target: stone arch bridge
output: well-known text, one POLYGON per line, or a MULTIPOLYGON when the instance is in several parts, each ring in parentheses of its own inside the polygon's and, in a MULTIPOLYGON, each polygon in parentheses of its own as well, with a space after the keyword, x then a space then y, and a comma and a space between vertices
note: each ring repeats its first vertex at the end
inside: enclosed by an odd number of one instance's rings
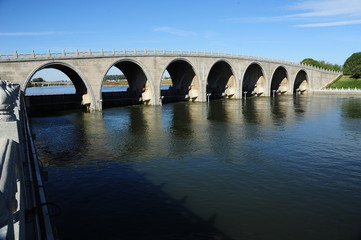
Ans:
POLYGON ((35 73, 43 69, 51 68, 59 70, 67 75, 73 82, 76 90, 76 94, 83 105, 87 105, 90 110, 102 110, 103 106, 102 86, 106 75, 110 68, 114 66, 123 72, 129 83, 128 94, 141 103, 155 105, 161 105, 164 97, 174 96, 179 100, 200 101, 207 101, 207 98, 216 98, 225 97, 238 99, 243 97, 256 96, 271 96, 277 94, 294 94, 312 92, 320 89, 335 79, 340 73, 284 61, 237 55, 217 53, 179 51, 136 51, 102 51, 95 52, 81 52, 37 53, 24 54, 0 55, 0 80, 7 80, 20 85, 23 91, 35 73), (161 80, 166 69, 172 80, 172 85, 167 91, 161 91, 161 80))

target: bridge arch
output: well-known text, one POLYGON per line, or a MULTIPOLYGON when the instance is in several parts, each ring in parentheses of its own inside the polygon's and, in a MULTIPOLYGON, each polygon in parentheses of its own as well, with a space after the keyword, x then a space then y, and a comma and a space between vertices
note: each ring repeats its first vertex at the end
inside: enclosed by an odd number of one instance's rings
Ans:
POLYGON ((207 95, 210 94, 210 97, 213 98, 230 97, 228 98, 234 97, 237 87, 236 78, 233 69, 231 65, 228 61, 224 59, 220 59, 213 64, 208 74, 207 79, 207 84, 206 89, 207 95))
POLYGON ((244 74, 242 85, 242 92, 243 96, 256 96, 265 95, 266 87, 267 86, 266 81, 266 76, 264 71, 260 63, 256 62, 252 62, 254 63, 249 64, 244 74))
MULTIPOLYGON (((88 83, 86 79, 80 71, 74 66, 66 62, 48 62, 37 67, 31 71, 27 78, 22 87, 24 91, 34 75, 38 72, 44 69, 55 69, 60 71, 66 75, 72 82, 76 90, 75 97, 70 101, 74 101, 74 105, 85 106, 89 109, 95 109, 95 99, 93 91, 90 84, 88 83)), ((51 100, 58 101, 63 101, 58 99, 55 98, 51 100)), ((51 102, 49 100, 49 105, 51 102)))
POLYGON ((183 58, 175 58, 170 61, 166 66, 163 72, 161 79, 159 79, 160 83, 165 72, 168 71, 171 79, 172 83, 168 90, 161 90, 161 96, 163 102, 170 102, 187 100, 194 101, 198 101, 200 96, 201 89, 200 88, 201 84, 199 80, 198 75, 192 62, 187 59, 183 58))
POLYGON ((137 61, 133 59, 118 59, 108 66, 103 75, 102 87, 100 88, 103 104, 104 105, 108 100, 118 102, 121 106, 125 99, 130 100, 129 104, 133 104, 142 103, 147 104, 154 101, 154 87, 153 83, 149 79, 149 75, 146 69, 142 64, 137 61), (128 85, 126 90, 112 93, 107 93, 103 92, 104 81, 107 74, 112 67, 119 69, 124 75, 127 81, 128 85))
POLYGON ((36 73, 44 69, 55 69, 60 71, 69 77, 69 78, 73 83, 77 93, 81 93, 86 94, 88 90, 88 88, 90 89, 83 76, 81 76, 81 72, 79 71, 73 66, 68 63, 62 62, 50 62, 52 63, 47 63, 40 66, 34 69, 29 75, 27 79, 24 83, 23 89, 25 90, 25 89, 32 78, 36 73))
POLYGON ((309 81, 307 72, 305 70, 301 69, 297 74, 295 78, 293 90, 294 95, 295 94, 307 94, 307 92, 309 89, 309 81))
POLYGON ((277 95, 281 95, 288 94, 289 90, 289 75, 285 67, 283 66, 278 66, 273 73, 272 76, 270 87, 270 96, 277 95))

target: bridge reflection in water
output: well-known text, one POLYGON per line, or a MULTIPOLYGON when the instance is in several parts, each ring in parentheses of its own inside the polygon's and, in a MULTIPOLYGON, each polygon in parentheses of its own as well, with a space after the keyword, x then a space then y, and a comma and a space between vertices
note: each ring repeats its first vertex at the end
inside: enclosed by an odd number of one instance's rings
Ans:
POLYGON ((359 234, 361 206, 361 166, 358 160, 361 153, 359 146, 359 114, 350 115, 351 109, 361 104, 360 97, 334 96, 317 96, 257 98, 236 101, 220 100, 204 103, 177 103, 160 106, 145 106, 141 105, 107 109, 100 113, 83 113, 75 112, 59 116, 31 118, 32 129, 36 134, 38 153, 50 174, 47 184, 49 199, 62 206, 63 214, 56 219, 59 234, 62 239, 84 238, 89 239, 113 238, 126 239, 353 239, 359 234))

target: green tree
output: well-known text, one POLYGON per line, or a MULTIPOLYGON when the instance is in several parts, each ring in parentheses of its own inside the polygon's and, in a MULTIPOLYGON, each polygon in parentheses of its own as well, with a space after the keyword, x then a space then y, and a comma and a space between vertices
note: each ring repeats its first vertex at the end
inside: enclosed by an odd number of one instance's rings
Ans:
POLYGON ((344 65, 344 74, 351 75, 355 78, 360 78, 361 76, 361 52, 360 52, 352 54, 345 62, 344 65))
POLYGON ((126 77, 122 74, 120 75, 106 75, 105 77, 105 81, 109 81, 113 80, 117 81, 126 80, 126 77))
POLYGON ((43 78, 39 77, 40 78, 35 78, 31 81, 34 82, 45 82, 45 80, 43 78))
POLYGON ((320 67, 320 65, 318 61, 311 58, 307 58, 303 60, 302 59, 301 64, 317 67, 320 67))

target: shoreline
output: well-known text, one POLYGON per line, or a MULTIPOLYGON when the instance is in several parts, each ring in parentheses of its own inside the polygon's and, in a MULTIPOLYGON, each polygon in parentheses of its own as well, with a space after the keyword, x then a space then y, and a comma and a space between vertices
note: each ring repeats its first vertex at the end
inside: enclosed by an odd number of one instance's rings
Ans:
MULTIPOLYGON (((129 85, 127 81, 107 81, 103 83, 103 86, 129 86, 129 85)), ((170 80, 163 80, 162 82, 161 80, 161 85, 172 85, 172 81, 170 80)))

